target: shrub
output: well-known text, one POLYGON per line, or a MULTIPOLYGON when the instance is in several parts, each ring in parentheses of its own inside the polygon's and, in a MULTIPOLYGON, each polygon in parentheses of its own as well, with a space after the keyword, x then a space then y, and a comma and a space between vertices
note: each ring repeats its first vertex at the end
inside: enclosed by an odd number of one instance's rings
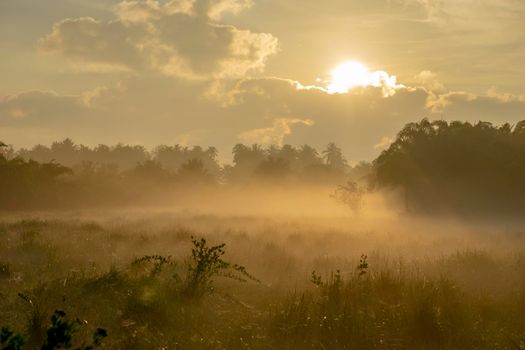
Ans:
POLYGON ((213 291, 213 279, 220 276, 244 282, 247 280, 257 280, 247 272, 244 266, 227 262, 223 258, 225 251, 225 244, 218 245, 209 247, 204 238, 198 239, 192 237, 193 248, 190 262, 188 266, 187 273, 182 292, 184 296, 191 298, 200 297, 208 293, 213 291))

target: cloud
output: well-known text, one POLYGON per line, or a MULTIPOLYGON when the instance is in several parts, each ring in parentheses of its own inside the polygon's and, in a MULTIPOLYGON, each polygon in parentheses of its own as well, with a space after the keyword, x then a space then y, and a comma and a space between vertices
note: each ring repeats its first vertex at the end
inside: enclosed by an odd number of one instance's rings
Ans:
POLYGON ((189 130, 189 131, 176 136, 176 140, 175 138, 176 143, 182 146, 201 145, 206 142, 205 138, 206 136, 209 132, 209 130, 205 130, 199 129, 201 130, 189 130))
POLYGON ((144 50, 138 44, 146 39, 148 34, 146 28, 134 28, 126 25, 120 21, 104 22, 88 17, 62 20, 54 25, 52 31, 39 42, 39 49, 43 52, 52 52, 59 53, 78 65, 82 65, 87 70, 120 70, 143 69, 148 63, 147 55, 143 54, 144 50))
POLYGON ((381 140, 376 144, 375 144, 373 148, 377 150, 383 150, 389 147, 394 141, 393 139, 387 136, 385 136, 381 138, 381 140))
POLYGON ((0 98, 0 126, 20 127, 27 126, 49 126, 62 124, 67 125, 78 122, 85 114, 85 109, 81 101, 78 96, 74 96, 60 95, 51 91, 29 91, 0 98))
POLYGON ((243 142, 250 144, 274 145, 283 146, 284 138, 292 133, 292 126, 298 124, 309 126, 315 125, 312 120, 295 118, 279 118, 274 120, 271 127, 261 128, 245 131, 239 134, 238 138, 243 142))
POLYGON ((62 20, 54 25, 52 31, 39 42, 40 51, 60 54, 79 67, 97 71, 112 70, 151 71, 188 79, 233 78, 243 76, 250 72, 262 71, 267 59, 278 51, 278 39, 267 33, 256 33, 229 25, 212 22, 226 12, 236 13, 249 6, 252 2, 244 0, 225 0, 219 1, 205 0, 176 0, 163 3, 153 0, 122 1, 114 10, 118 18, 110 22, 101 21, 88 17, 62 20))
POLYGON ((446 92, 447 90, 443 84, 438 80, 438 76, 436 73, 429 70, 424 70, 419 73, 413 78, 413 83, 426 88, 427 90, 440 93, 446 92))
POLYGON ((36 91, 6 96, 0 99, 0 133, 13 137, 3 141, 27 146, 39 139, 38 130, 42 130, 41 142, 46 142, 51 134, 69 138, 87 144, 123 142, 144 144, 149 147, 160 144, 187 143, 217 146, 225 155, 236 142, 272 144, 310 144, 319 148, 332 141, 341 146, 350 161, 371 160, 391 141, 386 135, 394 135, 407 123, 424 118, 454 120, 506 122, 514 123, 525 118, 525 98, 519 95, 503 94, 494 90, 482 95, 458 91, 435 93, 423 87, 405 87, 397 89, 395 94, 385 97, 381 88, 372 86, 352 89, 348 93, 330 94, 320 87, 306 86, 296 81, 277 78, 249 78, 230 81, 215 90, 214 99, 204 97, 203 93, 210 90, 210 82, 190 82, 159 75, 150 77, 140 76, 129 78, 120 83, 89 90, 81 94, 68 96, 50 92, 36 91), (219 103, 224 98, 231 103, 219 103), (429 105, 431 99, 435 105, 429 105))
POLYGON ((153 19, 159 19, 165 15, 184 14, 192 16, 206 17, 212 20, 220 20, 224 14, 230 13, 235 15, 252 6, 253 0, 173 0, 162 3, 157 0, 124 0, 115 7, 116 12, 120 19, 130 22, 147 22, 153 19))
MULTIPOLYGON (((343 147, 351 160, 370 159, 392 140, 384 135, 394 135, 407 123, 424 118, 454 120, 463 120, 474 122, 481 120, 499 123, 508 122, 512 123, 525 118, 525 99, 519 96, 510 97, 506 95, 479 95, 458 91, 454 91, 436 94, 423 87, 405 87, 397 89, 395 95, 384 97, 381 87, 370 87, 353 89, 344 94, 329 94, 322 90, 313 88, 305 89, 297 82, 270 78, 268 79, 248 79, 237 83, 233 97, 235 104, 231 108, 241 111, 255 110, 260 119, 275 116, 282 118, 299 118, 313 121, 313 125, 308 128, 299 128, 287 135, 286 141, 293 144, 310 143, 318 147, 327 142, 334 141, 343 147), (429 105, 430 99, 434 99, 434 105, 429 105)), ((248 134, 253 139, 270 140, 275 128, 262 128, 248 134)))
POLYGON ((248 8, 253 5, 253 0, 196 0, 196 4, 204 9, 208 17, 214 20, 218 20, 226 13, 238 14, 243 10, 248 8))

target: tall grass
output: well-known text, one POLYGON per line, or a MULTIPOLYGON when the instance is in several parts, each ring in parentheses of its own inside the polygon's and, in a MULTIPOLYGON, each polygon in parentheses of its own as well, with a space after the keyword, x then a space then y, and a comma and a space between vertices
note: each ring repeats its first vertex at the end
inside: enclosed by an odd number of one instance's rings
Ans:
POLYGON ((19 333, 29 349, 49 344, 49 329, 73 347, 99 346, 114 349, 523 349, 525 337, 525 268, 521 234, 443 234, 391 232, 385 235, 333 223, 261 222, 258 218, 230 219, 203 216, 194 218, 169 217, 134 220, 127 219, 54 219, 4 220, 0 225, 0 325, 8 327, 2 337, 4 349, 19 333), (106 330, 108 335, 103 341, 99 328, 106 330))

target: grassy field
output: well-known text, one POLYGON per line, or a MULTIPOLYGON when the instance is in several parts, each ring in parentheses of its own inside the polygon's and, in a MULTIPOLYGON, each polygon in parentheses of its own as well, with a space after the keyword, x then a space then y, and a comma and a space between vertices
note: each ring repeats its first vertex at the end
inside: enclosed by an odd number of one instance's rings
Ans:
POLYGON ((108 331, 101 348, 116 349, 525 349, 525 233, 510 226, 462 224, 457 222, 402 218, 378 219, 323 218, 193 215, 189 213, 129 212, 87 213, 89 212, 12 214, 0 216, 0 324, 24 336, 27 349, 38 348, 47 340, 51 317, 57 309, 65 312, 62 318, 74 324, 73 345, 89 344, 98 327, 108 331))

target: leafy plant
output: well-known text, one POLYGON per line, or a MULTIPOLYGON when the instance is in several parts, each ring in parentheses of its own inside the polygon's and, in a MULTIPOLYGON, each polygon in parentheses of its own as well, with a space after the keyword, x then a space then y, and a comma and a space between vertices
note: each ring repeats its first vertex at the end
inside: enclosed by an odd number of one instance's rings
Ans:
POLYGON ((19 334, 17 334, 5 327, 1 329, 0 336, 0 342, 3 350, 18 350, 22 349, 22 347, 26 342, 26 338, 19 334))
POLYGON ((363 254, 362 253, 360 260, 360 261, 357 267, 358 272, 359 276, 363 276, 364 275, 368 272, 369 264, 367 260, 367 255, 363 254))
MULTIPOLYGON (((79 331, 78 327, 83 323, 77 319, 73 321, 65 320, 65 312, 57 310, 51 318, 51 326, 47 331, 47 339, 41 349, 42 350, 51 350, 60 348, 64 348, 68 349, 73 347, 73 334, 79 331)), ((85 345, 75 348, 77 350, 91 350, 101 345, 103 338, 107 337, 107 333, 105 329, 97 328, 93 336, 92 343, 89 345, 85 345)))
POLYGON ((172 263, 171 257, 166 257, 159 255, 148 255, 134 260, 131 265, 134 267, 139 267, 147 265, 151 266, 149 272, 149 277, 154 277, 158 275, 162 270, 164 266, 172 263))
MULTIPOLYGON (((41 348, 41 350, 51 350, 63 348, 68 349, 73 348, 73 337, 75 333, 79 331, 79 327, 83 323, 79 320, 69 321, 65 319, 65 312, 58 310, 51 316, 51 326, 46 330, 47 338, 41 348)), ((21 350, 26 343, 26 337, 15 333, 9 329, 4 327, 0 333, 0 342, 3 350, 21 350)), ((107 331, 101 328, 97 328, 93 335, 91 343, 85 346, 85 344, 75 348, 75 350, 92 350, 102 345, 102 341, 107 335, 107 331)))
POLYGON ((203 238, 199 239, 192 237, 193 246, 191 260, 188 266, 187 274, 183 291, 183 295, 191 298, 196 297, 200 297, 213 291, 213 278, 219 276, 237 280, 243 282, 250 280, 258 281, 257 279, 247 272, 245 266, 230 263, 222 259, 225 253, 225 244, 216 245, 211 247, 207 245, 207 241, 203 238))

